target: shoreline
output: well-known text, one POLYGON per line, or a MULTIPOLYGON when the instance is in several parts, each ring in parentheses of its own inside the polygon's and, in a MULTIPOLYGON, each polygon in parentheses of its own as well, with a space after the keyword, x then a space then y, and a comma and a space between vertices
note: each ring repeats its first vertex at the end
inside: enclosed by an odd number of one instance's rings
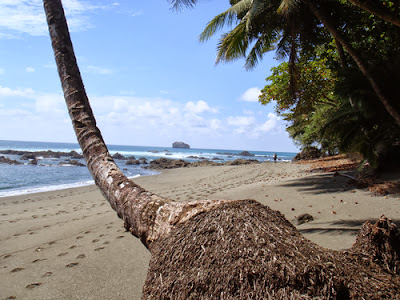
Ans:
MULTIPOLYGON (((52 299, 140 299, 142 287, 146 276, 150 254, 138 239, 125 232, 121 221, 95 185, 82 187, 0 198, 0 275, 3 283, 0 292, 0 299, 52 299)), ((267 162, 251 165, 167 169, 156 175, 136 177, 134 181, 142 187, 162 196, 180 201, 202 199, 253 199, 283 213, 289 221, 304 213, 312 215, 314 220, 296 227, 307 238, 324 247, 340 250, 351 246, 360 227, 367 220, 377 220, 383 213, 400 226, 400 197, 395 195, 383 196, 364 189, 358 189, 348 184, 348 179, 341 176, 334 177, 332 173, 309 173, 309 165, 267 162)))

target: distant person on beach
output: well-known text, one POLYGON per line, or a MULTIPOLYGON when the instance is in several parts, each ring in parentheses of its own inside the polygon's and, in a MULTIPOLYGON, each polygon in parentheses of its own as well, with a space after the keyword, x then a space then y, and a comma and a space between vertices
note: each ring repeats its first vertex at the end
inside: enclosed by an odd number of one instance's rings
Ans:
POLYGON ((277 154, 275 153, 273 157, 275 163, 277 160, 277 154))

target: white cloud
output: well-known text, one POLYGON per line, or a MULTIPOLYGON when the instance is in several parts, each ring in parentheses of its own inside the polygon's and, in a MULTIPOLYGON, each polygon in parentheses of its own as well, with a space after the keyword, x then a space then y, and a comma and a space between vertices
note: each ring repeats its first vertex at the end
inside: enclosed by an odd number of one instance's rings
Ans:
MULTIPOLYGON (((128 96, 115 96, 93 97, 89 95, 90 101, 99 127, 107 143, 116 144, 147 145, 170 145, 174 140, 179 140, 205 147, 238 148, 254 145, 271 136, 279 137, 284 130, 284 123, 281 118, 272 113, 261 119, 257 113, 245 112, 241 115, 235 116, 223 116, 223 111, 216 115, 203 114, 206 112, 216 112, 204 101, 182 103, 161 97, 151 98, 128 96)), ((41 139, 57 141, 74 141, 75 139, 69 119, 68 113, 61 93, 44 93, 28 88, 13 89, 6 87, 0 86, 0 126, 5 134, 2 139, 41 139)))
POLYGON ((266 134, 270 134, 275 135, 280 134, 284 132, 285 124, 283 120, 280 117, 273 113, 268 113, 266 121, 262 123, 258 121, 255 117, 250 115, 244 116, 231 116, 227 118, 227 124, 235 128, 234 131, 237 134, 245 135, 250 138, 257 138, 266 134))
POLYGON ((85 71, 90 73, 102 75, 109 75, 113 73, 114 72, 110 69, 96 66, 90 65, 88 65, 85 69, 85 71))
POLYGON ((185 106, 186 111, 190 112, 191 113, 198 114, 206 112, 209 112, 216 113, 218 109, 212 108, 205 102, 206 101, 200 100, 195 103, 191 101, 187 102, 185 106))
POLYGON ((5 69, 1 68, 0 69, 0 75, 4 75, 5 73, 5 69))
POLYGON ((25 68, 26 72, 30 72, 31 73, 35 72, 35 69, 32 67, 27 67, 25 68))
POLYGON ((21 97, 32 98, 34 94, 34 93, 33 89, 29 88, 23 89, 13 89, 6 87, 0 86, 0 96, 7 97, 21 97))
POLYGON ((260 131, 264 133, 269 132, 282 132, 283 126, 283 122, 281 118, 275 114, 273 113, 268 113, 268 118, 266 122, 264 123, 258 128, 259 130, 260 131))
POLYGON ((261 93, 261 91, 260 89, 256 87, 251 87, 253 88, 250 88, 243 93, 240 98, 241 100, 249 102, 258 102, 258 98, 261 93))
POLYGON ((57 112, 62 113, 66 111, 65 105, 64 103, 64 99, 62 95, 52 94, 41 94, 37 93, 35 97, 35 105, 36 111, 40 113, 46 112, 57 112))
POLYGON ((250 116, 240 116, 232 117, 232 116, 228 118, 228 124, 233 126, 240 127, 247 127, 253 125, 255 122, 255 118, 250 116))
MULTIPOLYGON (((42 0, 0 0, 0 38, 15 38, 18 34, 23 33, 35 36, 48 35, 48 32, 46 20, 43 8, 43 4, 42 0)), ((98 6, 90 4, 88 1, 72 0, 64 0, 63 3, 70 31, 82 31, 87 29, 93 27, 88 16, 86 14, 91 11, 106 8, 105 6, 98 6)))

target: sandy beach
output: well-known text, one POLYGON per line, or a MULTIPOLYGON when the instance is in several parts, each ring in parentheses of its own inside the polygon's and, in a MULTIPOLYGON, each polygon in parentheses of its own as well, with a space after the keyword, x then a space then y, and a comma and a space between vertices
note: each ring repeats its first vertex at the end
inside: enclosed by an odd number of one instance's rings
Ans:
MULTIPOLYGON (((150 254, 140 241, 124 231, 123 224, 94 185, 79 188, 10 197, 0 198, 0 299, 140 299, 142 287, 145 280, 150 254)), ((367 220, 375 221, 383 214, 400 226, 400 195, 378 195, 366 189, 358 189, 348 184, 348 178, 327 173, 310 173, 308 164, 278 163, 271 162, 251 165, 189 168, 164 170, 159 175, 135 178, 135 182, 147 189, 162 196, 180 201, 198 199, 253 199, 282 212, 291 222, 297 216, 308 212, 315 220, 297 226, 300 232, 309 239, 326 248, 341 250, 351 247, 361 225, 367 220)))

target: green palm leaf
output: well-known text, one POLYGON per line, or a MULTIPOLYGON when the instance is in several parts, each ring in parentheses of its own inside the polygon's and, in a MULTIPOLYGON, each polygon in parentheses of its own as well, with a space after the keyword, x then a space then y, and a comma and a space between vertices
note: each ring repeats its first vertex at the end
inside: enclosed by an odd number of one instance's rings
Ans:
POLYGON ((234 60, 240 57, 244 57, 249 43, 247 34, 246 33, 247 24, 247 19, 244 18, 236 27, 229 32, 223 35, 219 42, 217 49, 217 53, 216 64, 223 62, 229 62, 234 60))
POLYGON ((202 42, 207 40, 211 38, 216 32, 220 30, 227 25, 230 26, 234 23, 238 21, 238 15, 246 14, 249 10, 251 6, 252 0, 242 0, 232 6, 224 12, 218 15, 211 20, 201 34, 200 33, 199 40, 202 42))

